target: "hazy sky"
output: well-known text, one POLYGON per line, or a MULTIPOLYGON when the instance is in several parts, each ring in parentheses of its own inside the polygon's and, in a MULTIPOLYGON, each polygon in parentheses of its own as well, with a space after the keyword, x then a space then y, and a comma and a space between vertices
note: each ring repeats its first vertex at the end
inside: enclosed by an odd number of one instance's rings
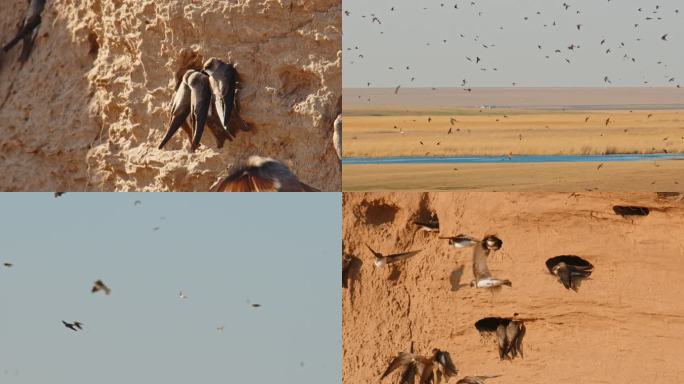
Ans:
POLYGON ((0 194, 0 229, 2 244, 0 263, 14 262, 14 268, 0 267, 0 382, 4 384, 25 383, 113 384, 130 383, 341 383, 341 290, 340 286, 341 198, 337 193, 299 194, 254 194, 68 193, 59 198, 39 193, 0 194), (90 293, 91 283, 100 278, 112 288, 111 296, 90 293), (60 320, 85 322, 84 330, 77 333, 65 328, 60 320), (178 298, 181 290, 189 297, 186 301, 178 298), (263 304, 262 308, 252 308, 247 302, 263 304), (215 330, 218 325, 226 326, 223 334, 215 330))
POLYGON ((513 81, 519 86, 674 86, 684 81, 684 3, 674 0, 643 1, 639 0, 564 0, 571 6, 566 10, 562 1, 514 0, 474 0, 474 5, 468 0, 344 0, 343 29, 343 87, 358 87, 392 87, 461 86, 463 79, 467 80, 466 86, 512 86, 513 81), (603 81, 607 75, 612 85, 603 81), (667 41, 660 40, 667 33, 667 41), (579 48, 567 49, 573 44, 579 48))

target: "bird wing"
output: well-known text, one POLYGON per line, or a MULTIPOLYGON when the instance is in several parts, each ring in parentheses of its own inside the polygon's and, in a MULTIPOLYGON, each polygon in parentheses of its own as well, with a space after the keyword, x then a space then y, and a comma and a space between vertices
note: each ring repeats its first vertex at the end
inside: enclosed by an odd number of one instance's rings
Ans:
POLYGON ((405 260, 415 255, 421 251, 422 250, 416 250, 418 251, 413 251, 395 254, 388 255, 384 258, 390 263, 392 263, 400 261, 405 260))
POLYGON ((496 332, 498 342, 499 352, 500 358, 502 359, 506 356, 508 348, 508 341, 506 337, 506 328, 503 324, 499 324, 497 327, 496 332))
MULTIPOLYGON (((163 139, 157 148, 162 149, 180 127, 185 124, 191 110, 191 90, 185 83, 181 82, 181 83, 176 91, 174 98, 172 102, 171 111, 170 125, 163 139)), ((187 124, 183 129, 187 128, 187 124)))
POLYGON ((366 246, 371 252, 375 257, 383 257, 383 255, 382 254, 375 251, 366 243, 365 246, 366 244, 366 246))
POLYGON ((194 88, 191 89, 191 119, 193 127, 193 140, 192 144, 193 148, 199 147, 204 128, 206 123, 207 117, 211 102, 211 94, 208 76, 199 73, 195 75, 196 81, 194 88))
POLYGON ((388 375, 401 366, 407 365, 413 361, 414 355, 410 353, 404 352, 400 352, 390 363, 388 367, 385 371, 381 377, 381 379, 385 378, 388 375))
POLYGON ((473 273, 476 280, 478 280, 491 277, 491 274, 488 268, 487 263, 487 257, 489 253, 489 250, 485 249, 483 245, 481 244, 474 248, 473 255, 473 273))
POLYGON ((453 376, 457 375, 458 371, 453 362, 451 358, 449 353, 445 351, 438 351, 435 355, 435 361, 440 369, 447 378, 447 379, 453 376))
POLYGON ((401 377, 400 384, 414 384, 415 382, 415 378, 417 371, 417 364, 411 363, 405 368, 405 369, 401 377))

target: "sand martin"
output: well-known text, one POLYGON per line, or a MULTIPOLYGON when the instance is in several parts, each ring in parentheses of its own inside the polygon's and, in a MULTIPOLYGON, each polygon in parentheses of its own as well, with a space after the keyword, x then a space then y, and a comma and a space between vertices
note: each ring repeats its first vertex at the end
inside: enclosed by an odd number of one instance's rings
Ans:
POLYGON ((577 256, 571 255, 562 255, 551 258, 545 262, 548 269, 553 275, 557 276, 566 289, 572 289, 577 292, 579 280, 589 277, 593 270, 593 265, 587 261, 577 256))
POLYGON ((398 368, 403 367, 400 384, 414 383, 416 375, 420 374, 419 381, 420 384, 437 383, 443 377, 447 380, 451 377, 457 375, 458 371, 452 361, 448 352, 437 349, 433 349, 433 353, 431 357, 426 357, 411 353, 402 352, 390 362, 390 364, 381 377, 381 380, 398 368))
POLYGON ((215 109, 222 125, 227 134, 231 136, 229 125, 230 120, 233 109, 235 96, 237 89, 237 73, 233 65, 224 62, 217 58, 212 57, 203 64, 204 72, 208 75, 212 93, 214 97, 214 103, 215 109))
POLYGON ((218 180, 210 187, 210 191, 215 192, 318 192, 319 190, 299 181, 286 165, 276 160, 270 158, 257 156, 251 156, 244 165, 229 175, 218 180))
POLYGON ((487 266, 487 257, 491 251, 500 248, 500 240, 496 239, 497 238, 491 239, 486 238, 475 247, 474 246, 473 257, 473 272, 475 279, 470 285, 476 288, 492 288, 499 287, 503 285, 512 286, 511 280, 493 278, 487 266))
POLYGON ((99 291, 104 291, 106 295, 110 295, 111 291, 109 287, 102 282, 102 280, 97 280, 93 285, 91 291, 93 293, 95 293, 99 291))
POLYGON ((449 237, 440 237, 440 239, 449 239, 449 245, 454 247, 458 249, 463 248, 472 247, 480 243, 480 241, 471 236, 463 234, 460 234, 455 236, 449 237))
POLYGON ((367 243, 366 246, 371 252, 375 258, 375 264, 377 267, 381 267, 385 265, 393 264, 407 259, 415 255, 421 251, 421 250, 400 253, 387 255, 382 254, 374 251, 367 243))
POLYGON ((333 126, 333 145, 339 159, 342 160, 342 116, 340 113, 335 120, 333 126))
POLYGON ((437 217, 433 216, 432 218, 426 221, 413 221, 413 224, 419 227, 419 230, 429 232, 439 232, 439 222, 437 217))
POLYGON ((29 0, 29 4, 24 18, 22 21, 20 29, 12 40, 3 47, 4 52, 8 51, 21 40, 23 39, 23 46, 19 61, 23 63, 28 59, 36 36, 38 32, 38 28, 41 22, 41 14, 44 9, 46 1, 44 0, 29 0))
POLYGON ((76 321, 73 323, 68 323, 62 320, 64 326, 74 331, 82 330, 83 323, 76 321))

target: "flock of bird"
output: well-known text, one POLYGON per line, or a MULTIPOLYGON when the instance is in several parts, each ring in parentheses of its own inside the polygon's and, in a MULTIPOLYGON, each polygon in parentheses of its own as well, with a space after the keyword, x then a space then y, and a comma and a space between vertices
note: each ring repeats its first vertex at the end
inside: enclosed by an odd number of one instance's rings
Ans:
MULTIPOLYGON (((429 357, 413 353, 413 343, 410 352, 401 352, 393 359, 381 377, 383 379, 401 367, 400 384, 415 383, 415 377, 419 378, 419 384, 436 383, 456 376, 458 371, 448 352, 434 349, 429 357)), ((501 249, 504 241, 494 235, 487 235, 480 239, 464 233, 453 236, 438 236, 439 239, 447 240, 449 246, 458 250, 472 248, 472 270, 474 279, 470 283, 471 288, 489 290, 493 293, 506 286, 512 288, 513 284, 510 279, 493 276, 488 267, 488 259, 491 254, 501 249)), ((520 318, 517 313, 510 317, 488 317, 475 322, 475 329, 483 336, 493 335, 497 338, 499 359, 512 360, 519 356, 523 359, 523 339, 527 330, 525 323, 538 319, 520 318)), ((582 281, 590 276, 594 267, 591 263, 578 256, 572 255, 560 255, 547 260, 545 264, 550 274, 554 275, 567 290, 578 291, 582 281)), ((420 253, 422 250, 385 254, 377 251, 365 244, 372 255, 377 268, 400 264, 420 253)), ((427 220, 411 222, 415 227, 431 236, 438 235, 440 230, 438 217, 434 214, 427 220)), ((353 276, 352 270, 359 267, 360 261, 355 256, 345 255, 343 262, 342 278, 343 288, 347 288, 349 279, 353 276)), ((648 209, 643 207, 629 207, 615 206, 614 212, 622 217, 648 214, 648 209)), ((457 381, 457 384, 482 384, 484 380, 498 376, 467 376, 457 381)))
MULTIPOLYGON (((157 148, 162 150, 180 128, 185 132, 190 142, 190 151, 194 152, 199 146, 206 125, 214 136, 217 148, 223 148, 225 140, 232 141, 238 131, 252 131, 251 126, 240 117, 239 75, 234 65, 215 57, 207 59, 201 68, 188 68, 177 82, 175 93, 170 105, 170 120, 168 129, 157 148)), ((231 182, 218 183, 226 188, 211 188, 215 191, 276 191, 283 192, 304 191, 308 192, 319 190, 300 182, 284 164, 271 158, 261 157, 262 161, 255 161, 253 157, 238 166, 236 172, 243 173, 248 168, 252 182, 240 182, 238 187, 230 187, 231 182)), ((3 54, 7 52, 20 42, 24 43, 18 60, 22 65, 27 61, 35 43, 42 20, 41 15, 45 8, 46 0, 29 0, 25 15, 14 38, 3 47, 3 54)), ((341 114, 332 125, 330 141, 341 164, 342 151, 341 124, 341 114)))
MULTIPOLYGON (((111 288, 100 279, 98 279, 91 285, 90 292, 93 294, 102 293, 108 296, 112 294, 111 288)), ((77 321, 69 322, 62 320, 63 326, 73 331, 78 332, 83 330, 85 325, 82 321, 77 321)), ((253 303, 247 298, 246 303, 253 308, 260 308, 262 305, 258 303, 253 303)), ((3 262, 2 265, 6 268, 16 268, 13 262, 3 262)), ((179 299, 183 300, 187 300, 188 296, 180 290, 179 299)), ((223 332, 225 325, 220 325, 215 328, 219 332, 223 332)), ((60 197, 66 193, 64 192, 57 192, 54 194, 55 198, 60 197)), ((133 204, 137 206, 143 205, 141 200, 135 200, 133 204)), ((157 226, 153 228, 153 231, 157 231, 161 228, 157 226)), ((160 219, 165 220, 165 216, 160 219)))
MULTIPOLYGON (((594 20, 582 20, 585 14, 578 4, 555 2, 550 3, 551 9, 530 10, 528 15, 518 18, 510 18, 511 22, 527 24, 526 28, 540 28, 539 40, 532 42, 521 40, 516 51, 524 50, 527 43, 528 52, 538 52, 547 61, 569 64, 582 60, 575 55, 584 47, 592 46, 591 50, 632 65, 642 62, 656 65, 663 79, 660 83, 674 84, 679 88, 676 77, 668 73, 671 69, 663 58, 639 57, 637 52, 647 44, 666 43, 670 41, 671 34, 664 29, 672 27, 664 22, 680 15, 679 9, 655 4, 649 7, 608 1, 614 7, 633 7, 633 14, 628 17, 611 20, 614 28, 629 28, 633 31, 631 36, 611 36, 611 29, 603 25, 596 41, 591 41, 584 31, 594 20), (570 41, 547 41, 562 38, 573 33, 575 37, 570 41), (640 28, 647 24, 648 28, 642 33, 640 28)), ((424 46, 438 51, 463 52, 463 62, 474 66, 475 71, 497 73, 505 70, 504 63, 497 63, 493 50, 507 50, 511 48, 506 38, 510 36, 510 26, 488 19, 489 13, 483 11, 482 1, 456 1, 435 3, 420 7, 417 12, 437 12, 440 16, 450 12, 455 17, 476 17, 489 30, 486 34, 459 32, 447 32, 448 36, 436 37, 434 29, 427 29, 431 34, 425 37, 424 46), (455 47, 451 44, 454 40, 463 40, 455 47)), ((399 43, 385 30, 383 20, 394 19, 390 24, 401 25, 396 21, 408 12, 416 13, 412 4, 405 3, 389 7, 380 13, 354 13, 348 9, 344 11, 345 16, 358 18, 361 26, 367 25, 369 34, 378 34, 390 47, 399 43)), ((376 51, 364 48, 363 41, 345 45, 345 64, 365 66, 368 60, 396 60, 397 55, 381 55, 376 51)), ((412 84, 420 75, 410 63, 389 62, 386 66, 387 70, 398 72, 395 78, 406 78, 402 83, 412 84)), ((610 86, 621 78, 620 74, 604 74, 596 75, 596 80, 610 86)), ((425 47, 410 46, 411 42, 402 41, 402 50, 410 52, 425 47)), ((458 83, 466 91, 471 91, 469 78, 464 78, 458 83)), ((644 78, 640 81, 645 85, 659 82, 644 78)), ((466 66, 458 72, 468 73, 473 71, 466 66)), ((510 81, 511 86, 521 85, 520 81, 510 81)), ((610 65, 611 70, 617 70, 618 65, 610 65)), ((372 80, 365 83, 369 87, 373 84, 372 80)), ((395 86, 396 94, 402 84, 395 86)), ((626 72, 633 71, 629 67, 626 72)))

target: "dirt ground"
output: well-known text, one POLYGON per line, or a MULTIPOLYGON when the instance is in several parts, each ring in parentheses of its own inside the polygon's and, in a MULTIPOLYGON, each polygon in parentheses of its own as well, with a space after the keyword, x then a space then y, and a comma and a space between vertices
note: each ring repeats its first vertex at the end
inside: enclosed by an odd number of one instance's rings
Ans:
MULTIPOLYGON (((390 361, 399 351, 408 351, 412 342, 417 353, 428 354, 433 347, 449 351, 459 371, 458 378, 468 375, 501 375, 487 383, 626 383, 647 382, 674 383, 684 381, 684 364, 680 361, 684 348, 684 291, 678 288, 678 279, 684 276, 684 202, 682 196, 659 197, 654 193, 428 193, 403 193, 343 193, 343 253, 360 259, 352 270, 348 288, 343 290, 343 382, 349 384, 377 382, 390 361), (479 237, 494 233, 503 240, 503 248, 488 257, 488 264, 494 276, 512 280, 512 286, 495 293, 470 287, 472 249, 455 250, 435 234, 417 232, 411 221, 434 214, 439 216, 441 237, 463 233, 479 237), (500 361, 494 339, 482 340, 473 323, 486 316, 511 316, 515 313, 528 320, 523 359, 500 361), (565 254, 579 255, 594 264, 594 272, 576 292, 564 288, 545 268, 547 258, 565 254), (365 244, 384 254, 419 249, 419 254, 395 266, 377 268, 365 244), (613 213, 613 204, 651 207, 649 216, 626 219, 613 213)), ((398 382, 398 373, 381 382, 398 382)))
POLYGON ((684 191, 684 161, 674 160, 661 161, 623 162, 597 163, 593 162, 583 163, 452 164, 406 164, 374 165, 343 165, 343 191, 428 191, 451 190, 492 191, 563 191, 631 191, 635 192, 684 191))

